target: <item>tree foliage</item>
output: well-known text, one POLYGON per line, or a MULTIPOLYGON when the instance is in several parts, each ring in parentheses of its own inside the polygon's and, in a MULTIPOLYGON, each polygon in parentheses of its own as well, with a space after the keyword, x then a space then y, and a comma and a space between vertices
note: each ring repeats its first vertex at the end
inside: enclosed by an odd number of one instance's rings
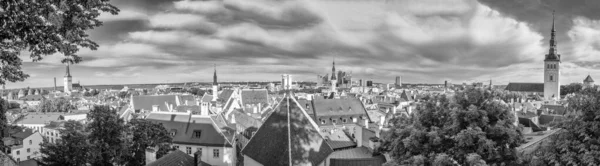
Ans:
POLYGON ((56 141, 56 143, 50 143, 46 141, 42 143, 40 151, 43 155, 42 156, 42 160, 45 165, 52 166, 76 166, 85 165, 88 161, 90 155, 89 151, 91 147, 87 140, 87 135, 83 132, 84 126, 80 123, 76 121, 67 121, 64 125, 64 129, 59 130, 61 134, 60 141, 56 141))
POLYGON ((512 165, 518 162, 515 148, 523 142, 523 137, 518 128, 514 124, 515 118, 508 104, 502 100, 513 98, 512 94, 504 92, 470 88, 455 94, 452 98, 444 95, 426 96, 411 117, 398 117, 394 122, 392 130, 383 134, 382 150, 390 153, 396 163, 403 165, 449 165, 458 164, 463 165, 476 164, 483 164, 512 165))
POLYGON ((125 124, 122 119, 118 118, 116 111, 108 106, 95 106, 87 115, 89 123, 85 126, 78 122, 72 121, 65 122, 65 130, 60 130, 61 134, 61 140, 54 144, 46 142, 42 144, 43 163, 50 165, 76 165, 76 166, 89 164, 102 166, 115 165, 145 165, 145 152, 148 147, 159 147, 157 157, 166 154, 166 150, 171 146, 172 139, 167 131, 161 124, 155 123, 141 119, 133 119, 131 123, 125 124))
POLYGON ((130 132, 132 140, 129 149, 132 156, 127 165, 146 165, 145 161, 146 159, 145 153, 147 148, 152 147, 158 147, 158 151, 163 152, 166 148, 164 147, 169 147, 172 141, 172 139, 168 132, 163 126, 163 125, 142 119, 133 119, 128 125, 130 132))
POLYGON ((94 158, 89 162, 93 165, 106 166, 111 165, 114 163, 121 163, 127 149, 123 149, 126 147, 125 142, 125 125, 123 120, 118 117, 116 110, 106 105, 101 106, 96 106, 89 112, 87 116, 89 123, 86 129, 89 134, 88 140, 92 146, 91 151, 94 152, 91 157, 94 158))
POLYGON ((568 85, 564 85, 560 86, 560 94, 566 95, 569 94, 580 92, 583 88, 583 84, 579 83, 572 83, 568 85))
POLYGON ((101 12, 107 12, 113 14, 117 14, 120 10, 107 2, 110 0, 85 0, 81 1, 51 0, 23 1, 25 0, 5 0, 0 2, 0 47, 1 61, 3 66, 0 70, 0 84, 6 84, 6 81, 14 82, 18 81, 22 81, 29 76, 22 71, 22 60, 19 55, 22 51, 26 51, 30 54, 29 57, 34 61, 41 61, 45 55, 59 54, 65 56, 61 63, 77 63, 81 61, 81 57, 76 54, 80 48, 88 48, 95 51, 99 46, 95 42, 88 38, 86 31, 102 25, 102 22, 97 19, 101 12))
POLYGON ((559 122, 556 127, 563 129, 560 132, 550 137, 550 141, 542 146, 533 155, 533 163, 537 165, 600 165, 600 110, 600 92, 595 89, 585 89, 567 98, 568 106, 567 118, 563 121, 559 122))
POLYGON ((72 104, 71 103, 71 102, 64 98, 55 98, 57 99, 49 100, 44 100, 38 105, 37 110, 39 112, 68 112, 71 110, 76 109, 76 106, 72 104))

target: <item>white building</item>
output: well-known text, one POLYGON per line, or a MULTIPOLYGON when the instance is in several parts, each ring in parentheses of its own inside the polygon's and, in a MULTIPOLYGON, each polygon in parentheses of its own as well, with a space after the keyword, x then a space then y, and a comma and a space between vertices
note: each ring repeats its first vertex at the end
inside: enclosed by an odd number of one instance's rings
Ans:
POLYGON ((9 131, 9 136, 3 138, 4 143, 8 146, 6 152, 6 153, 14 158, 18 162, 27 160, 41 157, 40 149, 40 145, 43 141, 43 137, 39 132, 29 129, 23 128, 22 130, 20 129, 9 131))

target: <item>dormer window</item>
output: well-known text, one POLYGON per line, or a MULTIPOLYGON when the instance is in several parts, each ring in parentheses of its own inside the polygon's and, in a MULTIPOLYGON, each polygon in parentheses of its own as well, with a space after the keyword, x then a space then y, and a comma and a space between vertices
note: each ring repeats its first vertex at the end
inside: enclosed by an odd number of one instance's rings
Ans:
POLYGON ((173 129, 170 131, 170 134, 173 138, 176 134, 176 131, 177 130, 173 129))
POLYGON ((200 138, 201 136, 201 131, 199 130, 195 130, 193 133, 193 138, 200 138))
POLYGON ((342 121, 343 123, 347 123, 347 119, 345 118, 343 118, 342 121))
POLYGON ((321 119, 321 124, 325 124, 327 122, 323 119, 321 119))

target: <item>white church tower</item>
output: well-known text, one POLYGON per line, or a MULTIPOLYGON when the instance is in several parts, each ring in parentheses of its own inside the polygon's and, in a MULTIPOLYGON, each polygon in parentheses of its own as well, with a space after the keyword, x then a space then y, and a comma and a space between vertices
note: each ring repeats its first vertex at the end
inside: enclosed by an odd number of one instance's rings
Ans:
POLYGON ((557 48, 555 38, 554 14, 554 13, 553 14, 553 20, 551 34, 549 53, 545 56, 544 65, 544 100, 560 100, 560 61, 561 55, 557 53, 557 48))
POLYGON ((66 75, 64 77, 64 92, 70 94, 72 90, 72 76, 71 76, 69 68, 69 64, 67 64, 66 67, 66 75))
POLYGON ((217 101, 218 91, 217 73, 216 70, 216 65, 215 63, 214 68, 213 82, 212 89, 212 101, 215 102, 217 101))

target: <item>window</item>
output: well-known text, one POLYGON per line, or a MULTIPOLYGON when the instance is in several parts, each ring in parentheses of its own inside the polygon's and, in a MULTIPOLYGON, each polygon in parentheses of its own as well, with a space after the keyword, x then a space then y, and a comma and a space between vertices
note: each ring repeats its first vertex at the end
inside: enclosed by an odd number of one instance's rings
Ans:
POLYGON ((179 149, 179 146, 173 146, 174 149, 179 149))
POLYGON ((31 159, 30 158, 30 156, 27 156, 27 160, 31 159))
POLYGON ((20 158, 17 158, 17 162, 20 162, 20 158))
POLYGON ((192 152, 192 148, 190 147, 186 147, 186 150, 187 154, 191 154, 192 152))
POLYGON ((553 80, 553 75, 550 75, 549 80, 549 81, 553 81, 554 79, 553 80))
POLYGON ((30 153, 30 148, 27 148, 27 153, 30 153))
POLYGON ((345 118, 343 118, 342 121, 343 123, 347 123, 347 119, 345 118))
POLYGON ((175 128, 174 130, 173 128, 170 132, 171 137, 172 136, 175 136, 176 132, 175 128))
POLYGON ((29 145, 33 144, 32 143, 32 140, 29 140, 29 145))
POLYGON ((213 156, 214 158, 218 158, 219 156, 219 149, 214 149, 213 152, 213 156))
POLYGON ((332 123, 336 124, 337 122, 337 120, 336 119, 332 119, 332 123))
POLYGON ((17 150, 16 153, 18 155, 20 155, 20 151, 17 150))
POLYGON ((326 122, 326 121, 322 119, 321 122, 321 124, 325 124, 326 122))
POLYGON ((198 130, 194 131, 193 139, 194 138, 200 138, 201 136, 201 131, 199 130, 198 130))

